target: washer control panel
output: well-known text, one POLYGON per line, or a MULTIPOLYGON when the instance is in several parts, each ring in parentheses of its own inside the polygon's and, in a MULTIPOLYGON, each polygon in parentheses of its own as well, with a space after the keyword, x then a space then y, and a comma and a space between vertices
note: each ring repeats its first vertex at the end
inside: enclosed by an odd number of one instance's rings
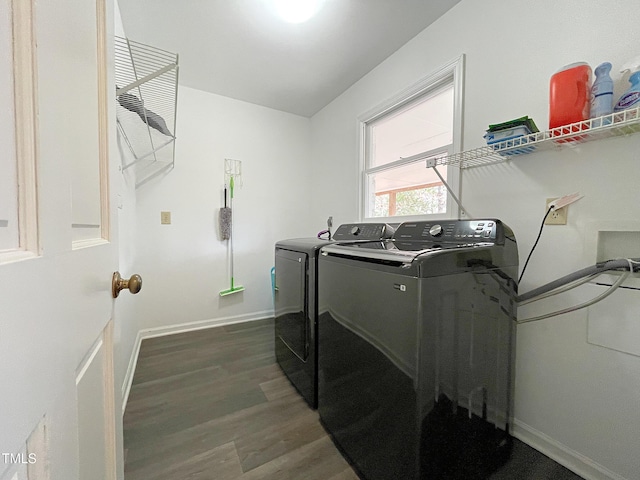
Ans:
POLYGON ((484 220, 451 220, 416 222, 406 222, 398 226, 393 238, 397 240, 420 241, 428 241, 444 243, 470 244, 473 243, 494 243, 504 237, 501 233, 502 223, 494 219, 488 219, 484 220))
POLYGON ((443 227, 439 224, 433 224, 429 229, 429 234, 433 237, 438 237, 442 235, 443 231, 443 227))
POLYGON ((343 224, 338 227, 333 236, 333 240, 339 241, 358 240, 384 240, 392 237, 394 230, 390 225, 383 223, 354 223, 350 224, 343 224))

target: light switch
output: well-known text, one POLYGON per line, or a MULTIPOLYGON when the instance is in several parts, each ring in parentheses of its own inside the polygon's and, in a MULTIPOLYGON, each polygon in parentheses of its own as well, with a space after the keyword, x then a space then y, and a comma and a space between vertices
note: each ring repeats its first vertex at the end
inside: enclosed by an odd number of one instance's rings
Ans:
POLYGON ((161 224, 163 225, 167 225, 171 224, 171 212, 167 211, 162 211, 161 214, 161 224))

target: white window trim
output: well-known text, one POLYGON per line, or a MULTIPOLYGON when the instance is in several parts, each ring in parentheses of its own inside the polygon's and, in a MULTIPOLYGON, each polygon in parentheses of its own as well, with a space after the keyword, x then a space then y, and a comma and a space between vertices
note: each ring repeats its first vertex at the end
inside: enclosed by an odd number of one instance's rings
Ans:
MULTIPOLYGON (((437 70, 373 108, 358 117, 359 147, 359 159, 358 208, 360 221, 370 221, 394 223, 407 221, 461 217, 464 213, 447 191, 447 208, 446 213, 411 216, 378 217, 368 217, 367 212, 366 165, 367 139, 366 132, 367 124, 406 104, 452 80, 454 93, 453 137, 451 147, 453 151, 449 153, 462 151, 464 80, 465 56, 463 54, 444 65, 437 70)), ((447 183, 457 196, 461 198, 461 177, 459 168, 447 166, 447 183)), ((396 162, 401 163, 408 159, 400 159, 396 162)))
MULTIPOLYGON (((98 142, 100 225, 89 225, 89 229, 98 226, 99 235, 91 238, 76 239, 72 241, 72 249, 75 250, 99 246, 110 242, 111 237, 109 171, 109 108, 108 65, 108 41, 106 0, 96 0, 96 7, 97 31, 96 29, 97 53, 98 121, 98 142)), ((81 227, 75 227, 72 223, 72 229, 81 227)))
POLYGON ((34 31, 34 11, 33 0, 12 0, 13 54, 15 122, 16 128, 15 136, 16 148, 18 187, 19 196, 18 200, 19 248, 0 253, 0 264, 36 257, 40 254, 38 231, 37 166, 38 149, 37 108, 36 43, 34 31))

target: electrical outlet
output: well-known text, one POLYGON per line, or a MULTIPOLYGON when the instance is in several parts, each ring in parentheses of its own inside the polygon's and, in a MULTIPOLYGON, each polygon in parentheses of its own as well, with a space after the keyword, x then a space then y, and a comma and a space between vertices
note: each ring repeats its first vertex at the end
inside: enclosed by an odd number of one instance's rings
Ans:
POLYGON ((163 225, 167 225, 171 224, 171 212, 166 211, 162 211, 161 214, 161 224, 163 225))
MULTIPOLYGON (((544 225, 567 225, 567 216, 568 204, 567 206, 551 211, 545 220, 544 225)), ((545 214, 549 207, 550 203, 556 200, 556 198, 547 198, 546 201, 545 214)))

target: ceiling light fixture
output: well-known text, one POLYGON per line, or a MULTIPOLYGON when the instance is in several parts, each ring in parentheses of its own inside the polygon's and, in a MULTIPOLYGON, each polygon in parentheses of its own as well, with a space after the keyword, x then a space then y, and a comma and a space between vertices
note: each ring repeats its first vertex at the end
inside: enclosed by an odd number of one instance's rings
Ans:
POLYGON ((277 12, 281 18, 290 23, 302 23, 308 20, 316 14, 320 9, 324 0, 273 0, 273 3, 277 12))

